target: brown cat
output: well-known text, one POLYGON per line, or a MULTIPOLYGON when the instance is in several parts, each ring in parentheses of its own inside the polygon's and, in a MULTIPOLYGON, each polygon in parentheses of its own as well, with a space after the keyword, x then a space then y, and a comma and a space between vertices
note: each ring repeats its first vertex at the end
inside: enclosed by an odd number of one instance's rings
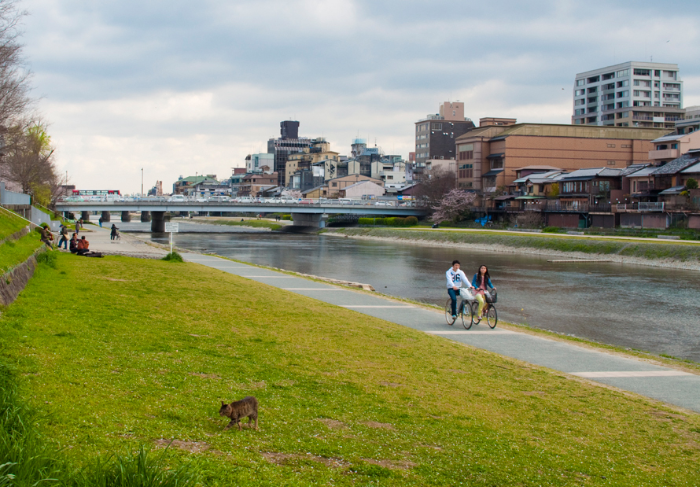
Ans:
POLYGON ((232 419, 225 429, 228 429, 236 425, 238 425, 239 432, 241 429, 240 420, 246 417, 249 417, 249 427, 251 427, 252 422, 255 421, 254 429, 258 430, 258 402, 256 398, 252 396, 248 396, 239 401, 235 401, 229 404, 222 401, 222 405, 219 412, 220 416, 228 417, 232 419))

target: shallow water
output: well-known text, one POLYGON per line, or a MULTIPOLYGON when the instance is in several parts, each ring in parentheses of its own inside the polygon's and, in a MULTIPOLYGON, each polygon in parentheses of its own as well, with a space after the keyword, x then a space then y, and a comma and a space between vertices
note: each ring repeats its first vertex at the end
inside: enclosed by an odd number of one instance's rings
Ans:
MULTIPOLYGON (((700 272, 675 270, 607 263, 549 263, 546 256, 498 253, 437 248, 399 243, 365 241, 328 236, 269 233, 242 233, 223 235, 178 234, 175 245, 194 250, 203 250, 249 262, 321 276, 367 283, 386 294, 442 305, 447 300, 445 273, 453 259, 459 259, 470 280, 480 264, 488 265, 493 283, 499 290, 498 312, 501 319, 589 339, 604 343, 667 354, 700 362, 700 272)), ((157 242, 165 239, 151 237, 157 242)))

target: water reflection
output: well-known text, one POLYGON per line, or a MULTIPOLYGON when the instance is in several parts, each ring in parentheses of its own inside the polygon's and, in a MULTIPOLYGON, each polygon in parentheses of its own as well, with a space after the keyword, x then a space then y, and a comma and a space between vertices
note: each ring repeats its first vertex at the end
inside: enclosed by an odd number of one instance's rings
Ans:
POLYGON ((261 234, 213 235, 177 234, 176 245, 186 248, 207 251, 253 263, 267 265, 322 276, 368 283, 383 293, 441 305, 446 298, 444 274, 453 259, 458 258, 470 279, 480 264, 487 264, 494 283, 499 289, 499 316, 505 320, 621 346, 657 352, 700 361, 700 274, 695 271, 670 270, 609 263, 549 263, 544 256, 481 252, 356 240, 325 235, 261 234))

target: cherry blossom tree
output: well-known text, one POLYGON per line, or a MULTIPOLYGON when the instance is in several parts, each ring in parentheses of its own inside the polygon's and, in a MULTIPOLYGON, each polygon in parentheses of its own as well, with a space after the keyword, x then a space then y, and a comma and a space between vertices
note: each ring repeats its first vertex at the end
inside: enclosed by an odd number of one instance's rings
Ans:
POLYGON ((476 193, 470 193, 457 189, 453 189, 448 193, 432 208, 434 212, 431 217, 431 220, 436 223, 440 223, 446 221, 455 221, 460 215, 471 207, 476 197, 476 193))

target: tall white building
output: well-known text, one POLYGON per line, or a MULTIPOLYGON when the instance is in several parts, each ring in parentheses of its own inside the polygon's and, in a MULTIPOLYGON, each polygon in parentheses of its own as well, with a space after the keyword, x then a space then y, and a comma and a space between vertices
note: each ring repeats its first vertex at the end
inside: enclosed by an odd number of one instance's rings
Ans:
POLYGON ((683 119, 683 85, 680 79, 678 65, 672 64, 633 61, 577 74, 574 87, 574 110, 572 120, 573 124, 659 128, 675 129, 675 121, 683 119))

